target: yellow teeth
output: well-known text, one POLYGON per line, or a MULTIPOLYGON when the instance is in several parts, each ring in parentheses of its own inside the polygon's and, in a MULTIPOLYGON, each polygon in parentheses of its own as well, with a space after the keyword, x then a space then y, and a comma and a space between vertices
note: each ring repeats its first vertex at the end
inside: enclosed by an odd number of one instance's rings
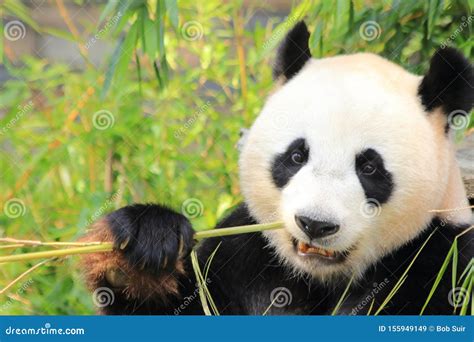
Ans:
POLYGON ((333 251, 327 250, 314 246, 305 243, 300 241, 297 246, 298 252, 303 255, 320 255, 326 257, 331 258, 335 257, 335 252, 333 251))

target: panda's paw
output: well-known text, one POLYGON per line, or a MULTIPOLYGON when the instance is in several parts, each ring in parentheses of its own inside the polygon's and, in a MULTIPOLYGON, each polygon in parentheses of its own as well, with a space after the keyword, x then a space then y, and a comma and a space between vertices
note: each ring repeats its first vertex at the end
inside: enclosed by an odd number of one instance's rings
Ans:
POLYGON ((116 249, 121 251, 124 255, 132 269, 145 271, 155 275, 163 271, 169 272, 174 270, 179 259, 188 255, 194 244, 193 236, 194 232, 188 218, 170 209, 160 205, 146 204, 135 204, 120 209, 109 214, 106 218, 109 228, 113 236, 116 249))

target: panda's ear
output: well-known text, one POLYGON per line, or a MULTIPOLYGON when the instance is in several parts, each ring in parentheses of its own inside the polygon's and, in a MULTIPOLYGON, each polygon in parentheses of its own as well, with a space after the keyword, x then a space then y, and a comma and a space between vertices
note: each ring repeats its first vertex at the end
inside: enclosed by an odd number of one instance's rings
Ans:
POLYGON ((275 79, 283 77, 287 80, 296 75, 311 57, 311 54, 309 48, 309 40, 310 34, 304 21, 300 21, 289 31, 278 49, 277 55, 273 71, 273 75, 275 79))
POLYGON ((438 50, 431 59, 430 66, 420 85, 418 90, 422 103, 428 112, 436 108, 440 108, 448 115, 455 111, 462 111, 468 114, 474 105, 474 79, 473 68, 471 64, 460 52, 453 48, 446 47, 438 50))

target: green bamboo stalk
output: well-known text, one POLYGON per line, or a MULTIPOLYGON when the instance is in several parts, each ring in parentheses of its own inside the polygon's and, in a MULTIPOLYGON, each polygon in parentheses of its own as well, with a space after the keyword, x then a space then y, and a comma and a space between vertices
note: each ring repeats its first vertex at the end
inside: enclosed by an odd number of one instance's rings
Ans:
POLYGON ((248 225, 226 228, 214 229, 199 231, 194 234, 194 238, 197 240, 214 237, 224 236, 257 232, 268 230, 283 228, 284 225, 283 222, 276 222, 272 223, 264 224, 248 225))
MULTIPOLYGON (((98 242, 93 245, 73 248, 69 248, 46 251, 27 253, 0 257, 0 264, 8 262, 25 261, 47 258, 52 258, 80 254, 84 254, 102 252, 109 252, 113 250, 113 243, 109 242, 98 242)), ((283 228, 283 222, 275 222, 275 223, 249 225, 234 227, 207 230, 196 232, 193 237, 197 240, 214 237, 224 236, 257 232, 267 230, 283 228)))
POLYGON ((92 253, 99 252, 107 252, 113 250, 113 243, 106 242, 96 245, 73 248, 69 248, 54 250, 21 254, 0 257, 0 263, 12 262, 21 261, 26 261, 47 258, 52 258, 71 255, 92 253))

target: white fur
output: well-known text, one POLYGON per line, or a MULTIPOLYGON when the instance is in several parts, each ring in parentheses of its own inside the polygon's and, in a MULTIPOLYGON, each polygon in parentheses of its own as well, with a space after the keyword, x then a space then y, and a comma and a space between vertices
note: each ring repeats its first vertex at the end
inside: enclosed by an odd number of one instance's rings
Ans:
MULTIPOLYGON (((240 158, 241 185, 244 196, 252 214, 259 222, 284 221, 286 229, 266 232, 269 243, 276 247, 279 257, 297 271, 325 280, 343 274, 360 276, 368 266, 391 251, 417 236, 433 217, 429 210, 440 208, 446 195, 449 177, 448 170, 453 167, 451 160, 452 150, 449 142, 443 135, 441 126, 431 120, 422 106, 416 92, 421 78, 380 57, 369 54, 357 54, 309 61, 300 73, 290 80, 269 97, 261 113, 247 135, 240 158), (295 225, 294 214, 303 214, 318 219, 338 222, 342 228, 335 236, 325 242, 325 248, 341 251, 354 248, 344 264, 330 267, 297 256, 291 241, 291 236, 307 242, 307 236, 295 225), (373 148, 382 155, 387 170, 392 173, 395 186, 388 203, 382 205, 379 215, 372 217, 364 214, 366 200, 363 189, 355 172, 355 155, 367 148, 373 148), (282 190, 276 188, 271 177, 271 164, 276 155, 285 151, 291 142, 299 138, 306 138, 310 151, 308 163, 298 172, 282 190)), ((464 200, 459 206, 468 205, 464 196, 453 196, 464 200)), ((465 210, 459 217, 467 218, 465 210)))

